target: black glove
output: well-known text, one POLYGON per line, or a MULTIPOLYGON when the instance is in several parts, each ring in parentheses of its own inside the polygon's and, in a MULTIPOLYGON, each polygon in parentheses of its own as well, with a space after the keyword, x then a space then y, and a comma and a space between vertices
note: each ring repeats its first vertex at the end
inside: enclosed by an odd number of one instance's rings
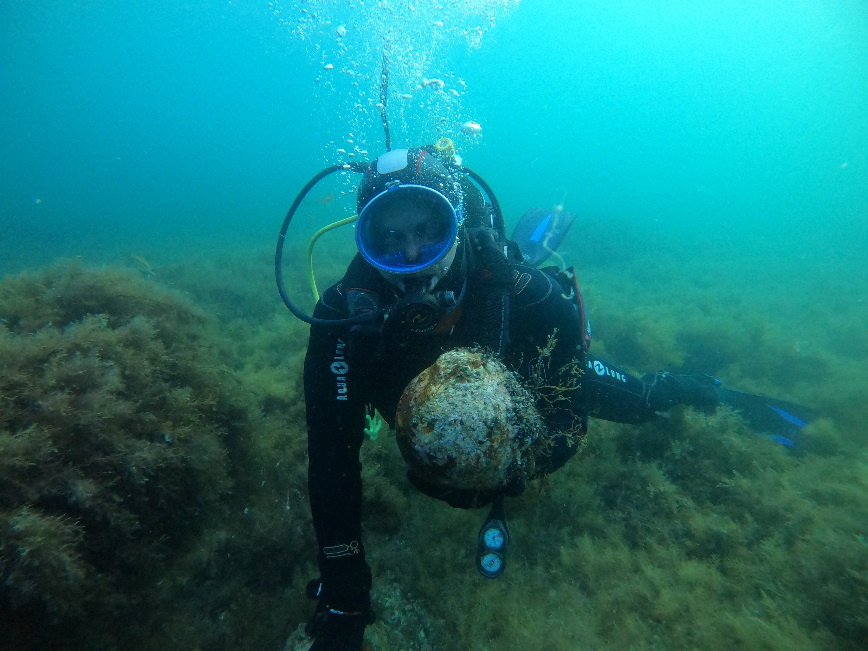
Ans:
POLYGON ((316 609, 305 630, 308 635, 315 638, 310 651, 361 651, 365 627, 373 622, 374 618, 368 593, 357 595, 355 599, 328 598, 321 580, 316 579, 309 582, 307 588, 308 597, 319 600, 316 609))
POLYGON ((467 509, 478 508, 490 504, 497 496, 504 495, 510 497, 516 497, 522 494, 526 485, 526 480, 518 475, 506 486, 501 489, 488 491, 452 488, 445 488, 434 484, 420 477, 410 469, 407 473, 408 480, 415 488, 427 496, 446 502, 454 508, 467 509))
POLYGON ((446 502, 454 508, 467 509, 477 508, 491 503, 498 492, 493 491, 478 491, 463 489, 444 488, 427 481, 410 470, 407 474, 407 478, 416 489, 428 496, 446 502))
POLYGON ((720 399, 718 389, 720 382, 711 376, 676 375, 669 372, 659 372, 641 377, 646 386, 645 391, 645 399, 650 408, 657 412, 665 412, 677 405, 687 405, 706 412, 712 412, 720 403, 720 399))

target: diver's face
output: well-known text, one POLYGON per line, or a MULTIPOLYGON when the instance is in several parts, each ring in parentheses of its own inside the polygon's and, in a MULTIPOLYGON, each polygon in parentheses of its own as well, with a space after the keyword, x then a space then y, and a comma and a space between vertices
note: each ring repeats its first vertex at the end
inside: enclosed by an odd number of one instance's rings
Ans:
MULTIPOLYGON (((401 201, 392 203, 383 211, 378 221, 380 247, 387 253, 401 255, 408 265, 418 264, 431 255, 431 248, 442 250, 443 241, 449 234, 449 224, 443 219, 442 214, 432 213, 431 206, 415 201, 401 201)), ((454 260, 457 247, 457 240, 442 258, 430 266, 413 273, 404 274, 381 272, 384 277, 403 291, 431 291, 446 273, 454 260)))
POLYGON ((388 254, 401 254, 408 265, 414 265, 422 262, 429 253, 430 247, 441 247, 444 239, 449 233, 449 224, 440 215, 432 214, 429 207, 412 201, 396 201, 385 207, 377 222, 377 239, 382 251, 388 254))
POLYGON ((423 288, 430 290, 445 274, 455 257, 457 238, 457 217, 455 209, 442 194, 424 187, 411 185, 398 187, 382 192, 361 210, 357 230, 357 241, 361 254, 390 282, 405 291, 418 291, 423 288))

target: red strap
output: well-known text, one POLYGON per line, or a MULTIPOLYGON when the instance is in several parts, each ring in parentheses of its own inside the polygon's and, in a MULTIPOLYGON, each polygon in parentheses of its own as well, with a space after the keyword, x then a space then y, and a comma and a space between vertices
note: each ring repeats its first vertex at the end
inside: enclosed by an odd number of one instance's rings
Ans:
POLYGON ((421 168, 422 160, 423 156, 428 155, 428 151, 422 149, 417 157, 416 166, 416 172, 417 176, 421 174, 421 168))

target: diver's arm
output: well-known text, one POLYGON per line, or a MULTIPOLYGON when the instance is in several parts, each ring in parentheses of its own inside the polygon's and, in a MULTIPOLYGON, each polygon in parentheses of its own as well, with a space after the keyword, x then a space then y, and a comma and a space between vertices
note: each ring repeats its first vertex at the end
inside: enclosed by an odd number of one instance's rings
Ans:
MULTIPOLYGON (((371 574, 366 562, 361 536, 361 468, 359 457, 364 425, 364 401, 357 371, 346 357, 347 329, 313 325, 311 329, 304 369, 304 382, 308 435, 309 471, 308 479, 311 509, 319 547, 320 586, 316 595, 321 602, 317 612, 321 620, 327 620, 320 632, 324 636, 337 629, 353 629, 353 634, 363 631, 370 605, 371 574), (325 616, 333 612, 348 613, 348 617, 332 615, 330 620, 325 616)), ((318 318, 337 318, 343 315, 328 307, 328 298, 336 299, 334 290, 328 291, 313 313, 318 318)))
POLYGON ((649 387, 641 380, 588 352, 585 357, 584 366, 580 387, 575 398, 575 403, 581 407, 588 415, 606 420, 627 423, 637 423, 651 420, 656 417, 656 412, 648 402, 649 387))
POLYGON ((720 402, 715 381, 709 376, 676 375, 666 372, 659 372, 646 375, 640 379, 589 353, 586 355, 581 385, 576 396, 576 401, 589 415, 606 420, 625 423, 637 423, 649 421, 679 404, 707 410, 714 409, 720 402))

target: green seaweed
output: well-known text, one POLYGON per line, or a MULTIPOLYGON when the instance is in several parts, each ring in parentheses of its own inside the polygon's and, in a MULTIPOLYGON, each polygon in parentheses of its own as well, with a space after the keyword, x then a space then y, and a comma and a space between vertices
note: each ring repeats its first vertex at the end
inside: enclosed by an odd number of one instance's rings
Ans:
POLYGON ((227 430, 221 416, 230 407, 219 366, 201 354, 197 341, 204 331, 205 316, 177 294, 156 289, 126 271, 91 270, 74 261, 5 281, 0 288, 0 395, 0 545, 3 549, 3 618, 46 619, 81 636, 89 634, 83 628, 91 618, 106 622, 123 617, 139 604, 147 578, 163 569, 171 549, 188 541, 202 522, 202 513, 215 506, 233 486, 227 471, 227 430))

